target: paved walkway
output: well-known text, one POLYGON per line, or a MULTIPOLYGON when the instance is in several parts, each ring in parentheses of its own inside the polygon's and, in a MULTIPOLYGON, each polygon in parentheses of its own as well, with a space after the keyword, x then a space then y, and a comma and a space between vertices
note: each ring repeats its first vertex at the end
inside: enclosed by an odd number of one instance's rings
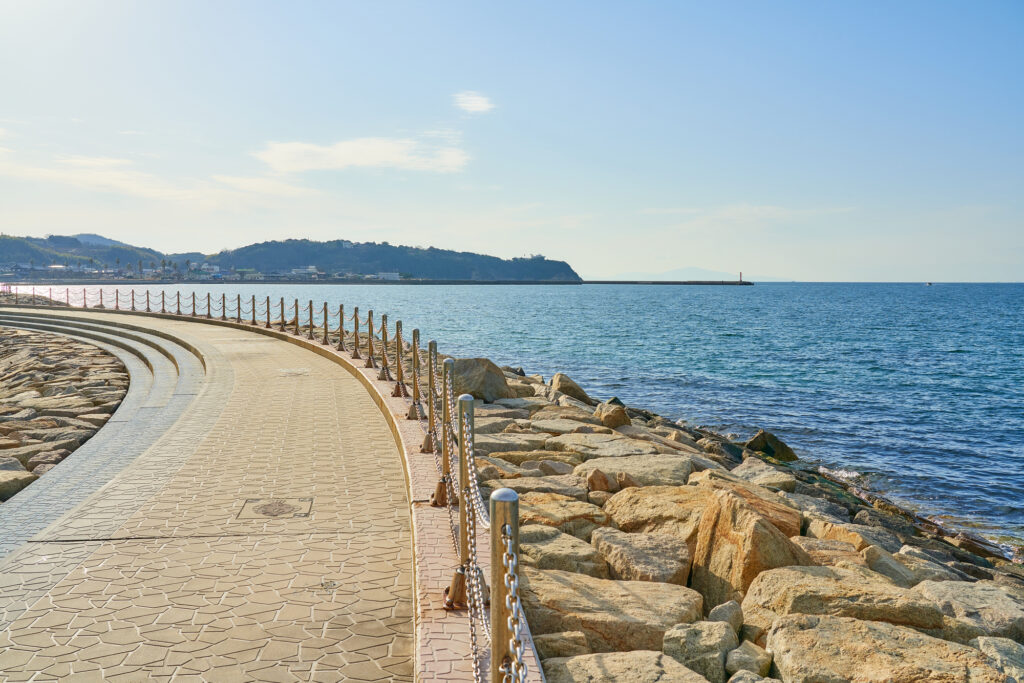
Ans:
MULTIPOLYGON (((204 356, 208 373, 194 382, 195 394, 173 421, 142 412, 126 422, 152 442, 129 463, 119 462, 109 482, 12 552, 0 564, 0 680, 78 680, 339 681, 413 680, 413 603, 410 516, 401 459, 393 436, 377 405, 359 381, 333 362, 289 343, 242 330, 148 317, 144 325, 186 341, 204 356)), ((61 469, 96 467, 79 450, 28 490, 61 469)), ((123 316, 89 313, 88 319, 125 323, 123 316)), ((20 494, 0 507, 17 506, 20 494)))

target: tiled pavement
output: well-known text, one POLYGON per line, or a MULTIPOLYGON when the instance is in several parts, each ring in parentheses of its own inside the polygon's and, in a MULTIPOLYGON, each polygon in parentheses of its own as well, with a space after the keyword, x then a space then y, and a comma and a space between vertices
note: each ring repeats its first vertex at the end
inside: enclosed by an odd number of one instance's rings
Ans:
MULTIPOLYGON (((402 462, 392 431, 365 386, 335 363, 287 342, 226 327, 150 318, 143 324, 177 336, 203 353, 210 374, 199 382, 196 396, 181 391, 180 406, 143 407, 123 424, 155 438, 130 463, 116 462, 119 473, 7 557, 0 566, 0 604, 10 620, 0 633, 0 677, 4 680, 62 680, 357 681, 413 679, 413 610, 411 521, 402 462)), ((92 320, 124 320, 117 315, 86 314, 92 320)), ((105 447, 118 451, 116 439, 105 447)))

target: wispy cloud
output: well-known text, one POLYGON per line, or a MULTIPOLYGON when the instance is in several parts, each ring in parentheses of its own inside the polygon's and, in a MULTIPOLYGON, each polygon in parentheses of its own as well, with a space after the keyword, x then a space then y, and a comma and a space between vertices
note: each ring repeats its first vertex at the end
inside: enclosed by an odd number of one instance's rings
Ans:
POLYGON ((6 137, 8 133, 7 133, 6 129, 2 128, 0 128, 0 138, 6 137))
POLYGON ((474 113, 485 113, 495 108, 495 106, 489 98, 479 92, 471 91, 462 91, 453 96, 455 106, 467 112, 474 113))
POLYGON ((685 216, 684 223, 743 225, 764 223, 765 224, 816 216, 850 212, 852 207, 825 207, 799 208, 771 205, 736 204, 701 208, 697 207, 641 208, 640 213, 650 215, 676 215, 685 216))
POLYGON ((338 170, 356 167, 372 167, 447 173, 461 171, 469 161, 469 155, 461 148, 451 144, 433 145, 413 139, 385 138, 357 138, 342 141, 326 146, 300 142, 269 142, 265 148, 253 155, 278 173, 289 173, 316 170, 338 170))

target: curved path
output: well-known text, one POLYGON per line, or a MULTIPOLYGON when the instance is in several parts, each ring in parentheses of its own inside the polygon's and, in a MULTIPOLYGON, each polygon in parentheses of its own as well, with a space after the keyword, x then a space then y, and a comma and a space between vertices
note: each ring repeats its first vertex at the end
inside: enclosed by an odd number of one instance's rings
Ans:
POLYGON ((337 364, 285 341, 234 328, 155 318, 138 321, 114 314, 63 312, 40 315, 0 308, 0 325, 55 330, 93 342, 120 355, 132 374, 132 388, 107 427, 46 475, 0 507, 0 680, 81 680, 338 681, 413 680, 413 609, 411 521, 401 458, 390 428, 364 385, 337 364))

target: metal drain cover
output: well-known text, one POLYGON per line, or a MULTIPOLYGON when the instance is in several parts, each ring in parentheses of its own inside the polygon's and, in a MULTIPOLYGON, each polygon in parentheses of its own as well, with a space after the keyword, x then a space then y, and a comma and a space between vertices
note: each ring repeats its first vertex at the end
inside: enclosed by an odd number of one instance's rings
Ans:
POLYGON ((308 517, 311 511, 313 497, 307 498, 279 498, 247 499, 236 519, 268 519, 299 518, 308 517))

